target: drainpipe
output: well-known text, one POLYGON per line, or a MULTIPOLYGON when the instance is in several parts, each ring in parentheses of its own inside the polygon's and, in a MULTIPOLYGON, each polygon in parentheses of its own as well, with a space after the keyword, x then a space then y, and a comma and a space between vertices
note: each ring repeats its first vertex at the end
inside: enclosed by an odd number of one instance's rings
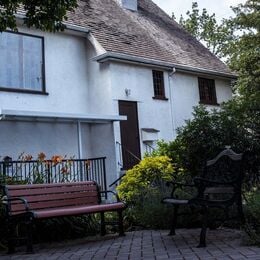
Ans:
POLYGON ((172 127, 173 135, 174 139, 176 135, 176 130, 175 119, 174 115, 173 106, 174 102, 172 94, 171 86, 170 82, 173 77, 173 76, 176 72, 176 69, 173 67, 171 72, 168 73, 168 77, 169 93, 171 102, 170 103, 170 109, 171 115, 172 127))

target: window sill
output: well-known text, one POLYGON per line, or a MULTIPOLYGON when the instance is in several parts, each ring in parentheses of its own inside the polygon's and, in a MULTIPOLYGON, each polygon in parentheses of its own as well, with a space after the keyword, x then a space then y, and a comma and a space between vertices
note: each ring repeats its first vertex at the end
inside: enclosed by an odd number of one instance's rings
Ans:
POLYGON ((6 88, 0 87, 0 91, 7 92, 11 92, 25 94, 31 94, 40 95, 44 95, 46 96, 50 94, 44 91, 38 91, 26 89, 16 89, 6 88))
POLYGON ((205 105, 216 106, 220 106, 220 104, 219 103, 211 102, 204 101, 200 101, 199 104, 205 105))
POLYGON ((159 100, 168 101, 168 98, 165 97, 155 96, 151 98, 155 99, 153 100, 159 100))

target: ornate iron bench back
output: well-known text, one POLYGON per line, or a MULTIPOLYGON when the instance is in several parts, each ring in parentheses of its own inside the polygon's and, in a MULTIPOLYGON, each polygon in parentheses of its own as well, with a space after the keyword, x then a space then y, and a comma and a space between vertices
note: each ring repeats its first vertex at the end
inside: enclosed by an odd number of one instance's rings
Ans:
POLYGON ((232 149, 227 149, 222 152, 215 158, 207 162, 202 175, 198 182, 200 196, 206 197, 207 199, 212 200, 218 201, 233 200, 234 202, 236 196, 240 196, 241 192, 241 187, 243 179, 243 167, 242 162, 243 154, 236 154, 232 149))

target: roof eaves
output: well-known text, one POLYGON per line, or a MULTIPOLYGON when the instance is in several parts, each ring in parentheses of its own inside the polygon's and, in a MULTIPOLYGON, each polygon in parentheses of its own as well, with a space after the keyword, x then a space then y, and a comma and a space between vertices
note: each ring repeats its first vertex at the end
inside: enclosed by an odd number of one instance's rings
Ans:
POLYGON ((222 78, 225 78, 233 80, 237 79, 238 76, 234 73, 226 73, 214 70, 207 69, 194 67, 190 66, 186 66, 178 64, 175 64, 174 66, 176 70, 176 71, 190 73, 195 74, 193 73, 199 74, 210 75, 222 78))
POLYGON ((155 67, 172 71, 173 70, 175 69, 176 71, 195 74, 199 74, 216 76, 221 78, 232 79, 236 79, 237 75, 233 73, 226 73, 218 71, 201 68, 172 63, 162 61, 151 59, 125 54, 113 52, 107 52, 100 55, 93 57, 92 60, 102 63, 109 61, 113 61, 122 62, 130 64, 135 64, 147 66, 151 67, 155 67))
POLYGON ((170 63, 146 58, 134 56, 126 54, 111 52, 107 52, 100 55, 93 57, 92 60, 102 63, 109 61, 115 61, 133 64, 143 65, 151 67, 155 67, 164 69, 169 70, 171 70, 175 67, 170 63))
POLYGON ((88 28, 72 24, 71 24, 64 22, 63 23, 65 26, 67 30, 79 32, 88 34, 90 31, 88 28))

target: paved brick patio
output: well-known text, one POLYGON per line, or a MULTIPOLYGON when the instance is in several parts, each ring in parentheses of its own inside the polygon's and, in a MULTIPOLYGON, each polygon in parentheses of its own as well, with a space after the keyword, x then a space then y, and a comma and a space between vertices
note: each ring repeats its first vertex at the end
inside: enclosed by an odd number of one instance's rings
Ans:
POLYGON ((194 260, 198 259, 207 260, 219 259, 223 260, 230 259, 240 260, 243 259, 260 260, 260 248, 241 245, 241 233, 238 231, 225 229, 212 231, 208 231, 208 244, 207 248, 196 248, 200 230, 196 229, 188 230, 183 229, 177 231, 177 235, 173 237, 167 236, 168 231, 154 231, 150 230, 130 232, 126 233, 126 237, 120 237, 113 235, 107 236, 101 239, 97 238, 93 241, 85 239, 60 243, 35 245, 35 255, 26 255, 22 251, 18 251, 15 255, 9 256, 0 252, 0 259, 35 259, 39 260, 46 259, 50 260, 55 259, 99 259, 108 259, 106 260, 119 259, 121 260, 130 259, 136 260, 141 259, 153 259, 158 260, 169 259, 178 260, 182 259, 189 260, 194 260))

